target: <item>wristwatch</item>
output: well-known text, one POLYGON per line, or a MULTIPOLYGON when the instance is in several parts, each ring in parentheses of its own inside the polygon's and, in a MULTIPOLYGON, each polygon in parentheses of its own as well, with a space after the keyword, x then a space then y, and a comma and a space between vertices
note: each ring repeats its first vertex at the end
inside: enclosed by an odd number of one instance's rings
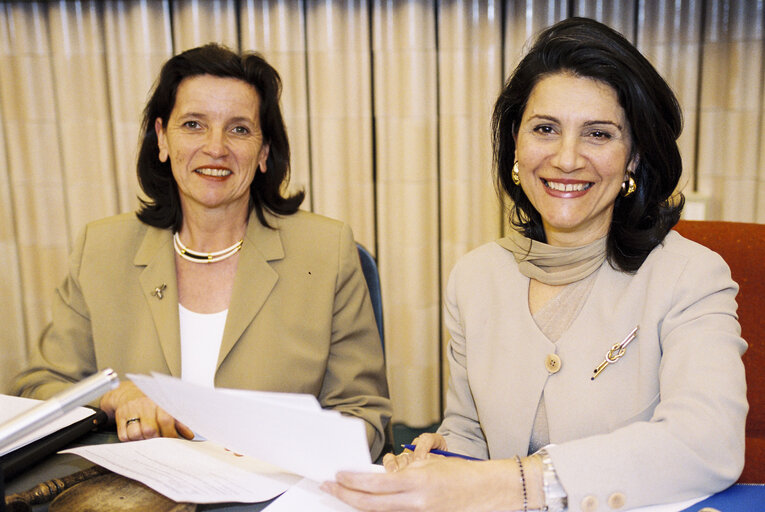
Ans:
POLYGON ((559 480, 551 459, 546 449, 542 448, 535 454, 540 456, 543 467, 543 487, 545 498, 545 510, 549 512, 566 512, 568 503, 567 495, 559 480))

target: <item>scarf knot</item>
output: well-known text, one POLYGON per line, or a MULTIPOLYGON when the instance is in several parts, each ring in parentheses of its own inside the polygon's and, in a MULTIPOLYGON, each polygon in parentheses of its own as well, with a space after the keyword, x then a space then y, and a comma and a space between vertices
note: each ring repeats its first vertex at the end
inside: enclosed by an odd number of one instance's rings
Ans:
POLYGON ((565 247, 553 246, 532 240, 513 230, 505 237, 496 241, 499 245, 512 253, 523 275, 549 285, 565 285, 584 279, 600 267, 606 259, 606 237, 601 238, 589 244, 578 247, 565 247))

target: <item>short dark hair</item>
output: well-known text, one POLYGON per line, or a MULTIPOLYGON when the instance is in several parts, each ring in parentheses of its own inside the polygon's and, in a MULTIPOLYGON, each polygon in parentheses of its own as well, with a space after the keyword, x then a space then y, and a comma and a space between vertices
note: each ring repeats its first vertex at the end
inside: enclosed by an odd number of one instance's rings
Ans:
POLYGON ((289 180, 289 165, 290 155, 289 144, 279 104, 281 81, 277 71, 261 56, 255 52, 236 53, 222 45, 212 43, 185 51, 169 59, 163 66, 150 98, 144 110, 142 125, 142 135, 137 164, 138 181, 148 200, 141 199, 142 204, 137 214, 140 220, 152 226, 180 231, 183 219, 178 188, 171 171, 170 161, 160 162, 154 121, 159 118, 166 127, 175 103, 178 86, 184 79, 200 75, 235 78, 252 85, 258 93, 260 106, 259 119, 264 143, 269 145, 266 173, 256 172, 250 187, 250 209, 254 209, 260 222, 265 226, 269 226, 264 213, 265 209, 277 214, 288 215, 297 211, 304 197, 304 192, 300 191, 291 196, 282 194, 289 180))
POLYGON ((612 266, 626 272, 635 272, 654 247, 658 245, 679 219, 685 199, 679 192, 673 197, 682 173, 682 162, 676 140, 682 131, 682 115, 677 99, 668 85, 646 58, 618 32, 592 19, 573 17, 560 22, 542 31, 507 81, 495 105, 492 122, 495 178, 499 193, 504 190, 514 202, 509 221, 526 236, 535 240, 546 242, 541 216, 532 205, 520 186, 514 184, 511 177, 515 153, 515 138, 530 95, 535 85, 549 75, 563 72, 605 83, 615 90, 620 106, 624 109, 632 136, 632 157, 638 155, 639 162, 634 172, 637 190, 627 197, 617 196, 607 240, 607 257, 612 266))

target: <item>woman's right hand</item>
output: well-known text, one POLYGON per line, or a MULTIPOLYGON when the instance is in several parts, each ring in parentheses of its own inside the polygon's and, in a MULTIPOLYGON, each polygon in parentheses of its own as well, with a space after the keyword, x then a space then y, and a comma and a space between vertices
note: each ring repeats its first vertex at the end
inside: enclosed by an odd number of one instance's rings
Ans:
POLYGON ((443 457, 429 452, 433 449, 447 450, 447 444, 445 439, 442 435, 435 433, 423 433, 412 441, 415 446, 415 451, 406 450, 399 455, 395 455, 391 453, 385 455, 383 459, 383 465, 388 473, 398 471, 406 467, 411 463, 415 461, 433 457, 443 457))
POLYGON ((176 420, 165 411, 159 407, 149 398, 133 383, 129 381, 123 381, 117 388, 106 393, 100 401, 100 407, 116 425, 119 441, 128 441, 161 437, 183 437, 190 440, 195 434, 186 426, 176 420))

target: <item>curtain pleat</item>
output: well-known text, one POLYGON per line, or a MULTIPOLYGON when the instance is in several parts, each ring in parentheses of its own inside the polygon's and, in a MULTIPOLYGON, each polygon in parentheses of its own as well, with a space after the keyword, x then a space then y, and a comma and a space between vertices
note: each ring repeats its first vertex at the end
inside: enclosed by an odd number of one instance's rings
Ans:
POLYGON ((310 2, 306 18, 309 113, 309 127, 311 150, 313 209, 318 213, 346 220, 352 227, 357 240, 376 254, 373 160, 372 86, 369 26, 366 0, 346 0, 342 2, 324 0, 310 2))
POLYGON ((237 19, 236 0, 172 0, 173 14, 173 37, 175 53, 179 53, 187 49, 202 45, 209 42, 217 42, 234 49, 239 49, 239 37, 237 19))
MULTIPOLYGON (((11 372, 6 370, 21 367, 25 361, 25 353, 24 306, 22 302, 22 294, 21 275, 18 254, 18 243, 14 222, 14 201, 9 173, 9 156, 4 142, 0 147, 0 216, 7 221, 0 223, 0 250, 5 256, 5 262, 0 268, 0 281, 2 288, 0 295, 0 310, 4 324, 0 334, 0 393, 10 384, 11 372)), ((4 42, 8 41, 6 11, 0 6, 0 39, 4 42)), ((6 119, 2 98, 6 96, 7 90, 1 85, 5 82, 0 73, 0 119, 6 119)), ((6 52, 7 46, 3 43, 0 53, 0 68, 4 68, 8 63, 6 52)), ((0 123, 0 141, 6 142, 4 123, 0 123)))
MULTIPOLYGON (((593 18, 606 24, 620 32, 628 39, 634 42, 634 24, 635 0, 575 0, 572 15, 593 18)), ((645 2, 656 5, 662 2, 645 2)))
POLYGON ((755 133, 762 130, 761 115, 763 63, 763 2, 708 0, 706 12, 706 26, 702 49, 703 78, 701 84, 698 160, 698 190, 712 198, 710 215, 727 220, 751 221, 755 218, 762 220, 765 213, 756 206, 763 201, 756 196, 763 177, 755 133))
MULTIPOLYGON (((8 182, 13 209, 7 220, 13 227, 18 263, 18 275, 9 280, 10 287, 3 283, 3 294, 14 293, 14 281, 21 286, 11 302, 20 301, 25 314, 9 319, 11 312, 3 311, 3 321, 11 324, 23 319, 26 339, 35 339, 48 316, 48 297, 65 272, 70 230, 66 185, 63 174, 63 159, 57 111, 57 96, 53 70, 53 56, 49 41, 48 5, 43 2, 5 4, 5 26, 0 77, 8 182)), ((3 368, 3 381, 7 381, 15 368, 3 368)))
MULTIPOLYGON (((48 140, 49 144, 57 139, 61 150, 61 182, 67 214, 67 226, 71 240, 84 224, 101 216, 102 212, 117 213, 117 188, 115 183, 113 146, 103 39, 103 18, 98 11, 101 1, 61 2, 49 4, 48 21, 52 66, 52 80, 55 107, 57 138, 48 140)), ((47 174, 45 169, 39 169, 43 174, 47 174)))
POLYGON ((376 0, 373 4, 374 104, 376 139, 378 237, 381 241, 378 254, 383 294, 389 386, 396 416, 415 426, 428 425, 440 416, 439 363, 439 279, 440 275, 439 252, 438 197, 436 19, 432 4, 413 0, 387 1, 376 0))
POLYGON ((111 8, 104 9, 104 42, 106 69, 106 83, 111 121, 111 144, 114 156, 113 169, 104 169, 115 174, 118 211, 122 212, 135 210, 138 206, 137 198, 141 195, 136 176, 136 163, 143 104, 147 101, 149 92, 162 65, 173 53, 170 12, 168 3, 161 0, 145 0, 137 2, 125 1, 114 2, 111 8))
POLYGON ((452 265, 466 252, 505 233, 508 213, 499 203, 493 183, 490 121, 493 104, 506 78, 524 53, 528 40, 546 26, 572 15, 589 16, 613 26, 638 45, 674 89, 684 110, 685 129, 679 142, 685 167, 681 188, 706 209, 689 204, 689 211, 714 219, 765 222, 765 98, 763 52, 764 0, 573 0, 118 0, 107 2, 81 1, 3 2, 0 8, 0 212, 7 221, 0 227, 0 246, 7 258, 0 272, 0 393, 25 362, 27 345, 35 342, 50 315, 50 301, 67 268, 67 256, 75 236, 89 220, 136 209, 139 190, 134 170, 142 110, 162 63, 173 54, 214 40, 236 49, 260 51, 279 72, 283 81, 282 107, 292 149, 292 190, 305 189, 305 208, 349 222, 358 240, 377 256, 381 273, 388 373, 396 420, 418 428, 439 421, 442 411, 442 394, 448 375, 444 357, 448 341, 441 314, 443 294, 452 265))

